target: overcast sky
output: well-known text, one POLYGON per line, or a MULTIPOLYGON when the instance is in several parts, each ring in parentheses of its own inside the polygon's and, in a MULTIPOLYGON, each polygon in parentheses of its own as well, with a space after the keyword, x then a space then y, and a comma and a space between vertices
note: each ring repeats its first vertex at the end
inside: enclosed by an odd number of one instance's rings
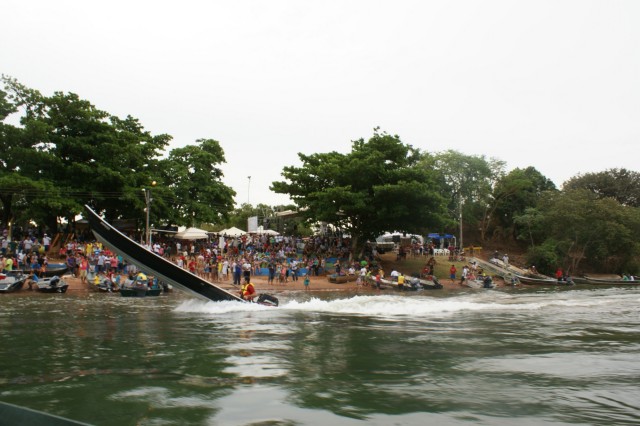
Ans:
POLYGON ((371 137, 374 127, 399 135, 404 143, 432 152, 450 149, 505 160, 508 168, 533 166, 559 186, 574 174, 622 167, 640 171, 640 1, 543 0, 527 1, 375 1, 277 1, 141 1, 3 0, 0 10, 0 72, 48 95, 56 91, 73 92, 111 114, 137 117, 150 133, 173 135, 172 148, 192 144, 201 137, 219 140, 226 154, 224 182, 237 192, 236 203, 287 203, 288 197, 269 192, 271 181, 280 180, 283 166, 300 164, 296 153, 349 152, 352 140, 371 137))

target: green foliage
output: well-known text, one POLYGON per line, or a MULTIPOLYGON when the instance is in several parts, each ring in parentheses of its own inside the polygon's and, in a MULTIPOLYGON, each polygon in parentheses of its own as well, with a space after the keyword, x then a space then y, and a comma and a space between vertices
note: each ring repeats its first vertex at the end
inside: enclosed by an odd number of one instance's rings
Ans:
POLYGON ((524 214, 527 208, 535 207, 542 193, 546 191, 553 191, 556 189, 554 183, 543 175, 533 167, 528 167, 524 169, 516 168, 503 177, 498 181, 494 190, 494 196, 495 204, 493 216, 495 220, 496 225, 506 229, 511 229, 514 236, 517 236, 522 230, 518 229, 518 224, 515 219, 520 215, 524 214))
POLYGON ((533 207, 527 207, 523 213, 515 216, 514 219, 514 223, 520 231, 517 237, 520 240, 529 241, 531 247, 533 247, 545 238, 544 217, 541 211, 533 207))
POLYGON ((573 177, 563 184, 563 189, 570 190, 583 189, 588 190, 594 194, 599 198, 613 198, 621 204, 627 206, 640 207, 640 173, 624 169, 614 169, 616 168, 596 173, 589 173, 573 177))
POLYGON ((159 159, 171 139, 168 135, 151 136, 134 117, 119 118, 100 110, 76 94, 57 92, 48 97, 19 83, 14 79, 3 76, 2 81, 6 90, 0 91, 0 146, 3 154, 0 164, 0 200, 4 225, 9 225, 16 219, 23 223, 33 220, 54 229, 59 216, 71 220, 88 204, 98 211, 104 212, 108 220, 137 217, 143 219, 146 203, 143 188, 152 188, 152 182, 158 182, 152 190, 153 203, 152 220, 160 216, 179 224, 191 224, 196 216, 199 220, 218 221, 232 208, 233 191, 220 182, 222 172, 215 166, 224 160, 224 154, 218 142, 211 140, 199 140, 195 146, 188 146, 172 151, 166 160, 159 159), (20 110, 20 128, 3 122, 6 117, 20 110))
POLYGON ((277 193, 288 194, 309 221, 322 221, 332 224, 351 235, 355 250, 361 248, 367 239, 372 239, 386 231, 395 230, 413 233, 424 233, 428 227, 438 227, 444 220, 443 202, 433 172, 420 165, 421 155, 419 151, 402 143, 399 137, 381 133, 376 129, 373 136, 367 141, 360 139, 353 142, 351 153, 345 154, 334 152, 308 155, 298 154, 303 165, 299 167, 285 167, 282 174, 286 181, 273 182, 271 189, 277 193))
POLYGON ((496 183, 504 174, 505 162, 492 158, 488 160, 483 156, 466 155, 454 150, 449 150, 433 155, 425 155, 423 160, 426 168, 432 168, 437 172, 440 185, 441 194, 446 201, 449 212, 449 218, 448 229, 453 232, 456 223, 459 227, 462 216, 470 229, 481 229, 482 237, 486 229, 486 221, 492 201, 491 197, 493 188, 496 183))
POLYGON ((526 258, 529 266, 534 265, 539 272, 550 275, 554 273, 560 263, 561 256, 558 252, 558 242, 552 239, 549 239, 541 245, 529 248, 526 258))
POLYGON ((170 209, 164 213, 175 223, 190 226, 194 225, 196 221, 217 224, 225 221, 229 213, 233 208, 233 198, 235 192, 221 182, 223 174, 218 165, 225 161, 224 153, 218 141, 211 139, 198 139, 196 145, 173 149, 166 160, 160 161, 160 168, 164 184, 173 191, 173 200, 164 200, 170 209))
POLYGON ((637 241, 637 236, 640 229, 640 209, 624 206, 611 198, 599 199, 591 192, 586 190, 570 190, 558 192, 549 191, 543 195, 538 206, 542 216, 541 223, 546 231, 546 239, 556 241, 558 248, 564 255, 563 264, 564 268, 576 272, 582 262, 586 260, 591 268, 613 272, 618 272, 640 256, 640 246, 637 241))

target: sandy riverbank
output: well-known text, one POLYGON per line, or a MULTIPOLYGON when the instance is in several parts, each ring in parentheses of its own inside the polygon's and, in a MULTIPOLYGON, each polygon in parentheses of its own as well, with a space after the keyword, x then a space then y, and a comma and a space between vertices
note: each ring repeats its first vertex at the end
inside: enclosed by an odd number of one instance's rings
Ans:
MULTIPOLYGON (((347 293, 358 293, 367 292, 376 293, 375 287, 367 286, 359 286, 354 282, 350 282, 339 284, 330 282, 326 276, 310 277, 310 283, 308 289, 305 289, 304 280, 301 276, 297 281, 290 280, 285 283, 268 283, 267 276, 259 276, 252 276, 252 281, 256 288, 257 293, 270 292, 293 291, 325 292, 330 291, 341 291, 347 293)), ((63 276, 64 281, 69 285, 67 293, 76 294, 80 294, 93 292, 92 284, 84 283, 79 279, 69 274, 63 276)), ((232 280, 231 279, 212 283, 231 292, 235 292, 239 291, 239 286, 232 285, 232 280)), ((459 284, 459 282, 452 283, 447 279, 441 281, 445 289, 462 289, 467 287, 459 284)), ((30 292, 27 285, 25 285, 22 290, 9 294, 26 296, 29 295, 44 294, 34 290, 30 292)))

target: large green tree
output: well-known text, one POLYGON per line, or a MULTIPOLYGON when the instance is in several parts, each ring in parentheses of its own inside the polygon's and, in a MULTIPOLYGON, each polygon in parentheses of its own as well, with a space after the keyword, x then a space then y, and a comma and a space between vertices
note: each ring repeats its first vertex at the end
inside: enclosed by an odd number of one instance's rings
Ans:
POLYGON ((563 184, 563 188, 568 190, 577 189, 585 189, 590 191, 595 194, 598 198, 613 198, 623 205, 635 207, 640 207, 640 173, 622 168, 622 169, 615 168, 595 173, 588 173, 573 177, 563 184))
POLYGON ((284 181, 273 182, 271 189, 277 193, 288 194, 309 221, 322 221, 333 225, 352 236, 352 254, 357 255, 367 240, 371 240, 386 231, 405 231, 411 233, 424 233, 427 229, 440 226, 446 213, 434 173, 423 166, 420 151, 402 143, 399 137, 376 130, 369 140, 360 139, 352 142, 351 152, 344 154, 336 152, 310 154, 298 154, 302 167, 288 166, 283 169, 284 181))
POLYGON ((76 94, 59 92, 46 96, 21 84, 14 79, 3 76, 2 81, 4 88, 0 93, 0 147, 3 151, 0 167, 0 200, 4 224, 10 224, 18 214, 23 224, 33 220, 54 229, 58 218, 65 217, 70 221, 88 204, 111 220, 122 218, 138 218, 142 224, 146 205, 145 189, 151 188, 153 225, 169 222, 191 225, 196 217, 198 221, 217 223, 232 209, 234 192, 219 181, 223 174, 217 166, 224 161, 224 154, 218 142, 208 139, 171 151, 167 159, 161 160, 161 156, 171 139, 169 135, 151 135, 134 117, 119 118, 99 109, 76 94), (16 112, 20 114, 20 126, 5 124, 5 117, 16 112))
POLYGON ((493 194, 494 199, 492 216, 495 226, 502 230, 501 234, 503 238, 516 238, 521 231, 518 227, 519 226, 514 219, 518 216, 524 214, 527 208, 535 207, 542 194, 546 191, 554 191, 556 188, 554 183, 543 175, 533 167, 528 167, 523 169, 517 168, 511 171, 496 183, 493 194))
POLYGON ((167 159, 160 162, 160 167, 163 185, 171 190, 170 196, 166 196, 157 202, 169 208, 164 210, 165 216, 177 224, 189 226, 202 223, 220 224, 227 220, 229 213, 233 210, 235 191, 222 183, 223 173, 219 166, 225 161, 224 152, 218 141, 211 139, 198 139, 196 144, 174 149, 170 153, 167 159))
POLYGON ((484 239, 485 222, 487 222, 487 213, 492 201, 491 197, 493 188, 497 180, 504 175, 505 162, 493 158, 487 159, 483 156, 467 155, 454 150, 449 150, 442 152, 425 156, 425 164, 427 168, 432 168, 438 172, 442 194, 447 202, 451 223, 458 224, 459 240, 460 244, 464 244, 463 229, 463 223, 469 224, 469 229, 481 229, 481 239, 484 239))
POLYGON ((589 263, 588 268, 619 273, 628 267, 636 268, 638 256, 640 256, 640 243, 637 238, 640 232, 640 209, 622 205, 612 198, 599 199, 589 190, 569 190, 565 191, 548 191, 543 194, 538 204, 539 216, 534 220, 545 229, 547 246, 552 241, 560 259, 564 259, 561 266, 573 273, 579 271, 584 262, 589 263))
POLYGON ((7 119, 12 115, 19 112, 19 108, 26 107, 31 99, 38 99, 41 95, 37 92, 26 88, 14 79, 3 76, 1 81, 7 90, 0 90, 0 153, 0 207, 2 224, 7 227, 10 237, 15 221, 26 223, 30 218, 30 214, 35 210, 34 202, 47 198, 53 198, 58 191, 54 184, 41 174, 42 167, 46 162, 48 155, 40 148, 38 137, 33 137, 34 128, 27 129, 8 123, 7 119))

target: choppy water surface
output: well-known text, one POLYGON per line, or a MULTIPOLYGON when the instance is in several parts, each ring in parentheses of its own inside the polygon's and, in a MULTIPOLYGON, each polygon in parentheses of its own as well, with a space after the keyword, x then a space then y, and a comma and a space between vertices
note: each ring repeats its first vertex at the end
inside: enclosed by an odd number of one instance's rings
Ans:
POLYGON ((187 425, 297 424, 368 425, 480 424, 495 425, 584 424, 640 424, 640 288, 577 288, 568 290, 528 289, 369 295, 282 293, 280 309, 232 302, 206 303, 178 294, 160 298, 132 299, 96 293, 89 296, 57 295, 0 297, 0 400, 98 425, 187 425))

